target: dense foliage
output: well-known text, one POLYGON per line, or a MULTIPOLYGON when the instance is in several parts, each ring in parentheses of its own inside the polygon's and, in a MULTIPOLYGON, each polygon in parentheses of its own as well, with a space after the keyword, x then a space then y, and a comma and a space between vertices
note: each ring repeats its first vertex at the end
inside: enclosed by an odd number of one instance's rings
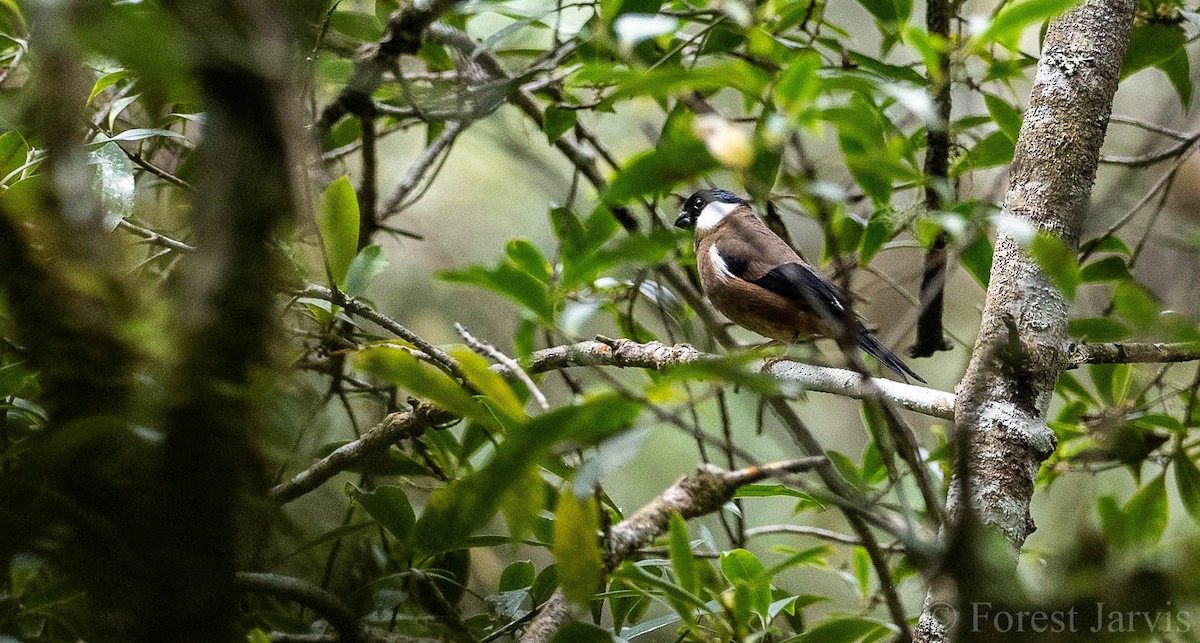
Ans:
POLYGON ((710 184, 747 194, 767 223, 847 291, 898 353, 912 344, 911 365, 938 389, 952 392, 971 349, 998 229, 1019 238, 1071 303, 1070 335, 1083 347, 1114 342, 1172 342, 1169 359, 1084 358, 1059 381, 1050 419, 1058 445, 1038 476, 1034 515, 1043 531, 1011 570, 1011 553, 981 534, 977 577, 996 603, 959 617, 1005 635, 1049 632, 1184 636, 1200 590, 1190 569, 1200 555, 1197 372, 1195 306, 1166 249, 1194 259, 1197 237, 1170 194, 1195 189, 1186 164, 1200 137, 1161 122, 1193 104, 1190 50, 1200 18, 1180 3, 1140 1, 1122 76, 1141 112, 1114 120, 1098 199, 1079 253, 1000 207, 1045 22, 1076 2, 1035 0, 977 4, 872 0, 835 5, 815 0, 607 0, 576 2, 352 0, 290 3, 144 0, 22 3, 0 0, 0 559, 0 640, 490 640, 556 635, 562 640, 861 641, 908 635, 935 569, 957 558, 937 538, 953 465, 952 418, 882 397, 858 403, 816 392, 761 361, 784 352, 866 373, 876 369, 832 348, 752 347, 759 339, 725 325, 700 296, 690 235, 671 227, 681 197, 710 184), (510 238, 492 262, 440 261, 434 286, 406 267, 442 235, 472 236, 481 216, 510 238), (1016 629, 996 616, 1079 609, 1078 629, 1016 629), (527 631, 552 601, 577 619, 549 634, 527 631), (471 172, 518 165, 516 196, 490 191, 506 181, 471 172), (796 461, 762 473, 747 468, 770 460, 796 461))

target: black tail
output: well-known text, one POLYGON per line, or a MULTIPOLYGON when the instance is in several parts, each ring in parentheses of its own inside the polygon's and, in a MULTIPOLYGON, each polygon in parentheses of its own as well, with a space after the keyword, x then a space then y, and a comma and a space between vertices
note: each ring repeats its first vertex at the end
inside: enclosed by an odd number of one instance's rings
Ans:
POLYGON ((857 343, 866 352, 877 359, 888 368, 897 374, 907 383, 909 375, 921 383, 927 382, 913 371, 909 366, 890 350, 886 347, 867 329, 860 327, 858 331, 857 343))

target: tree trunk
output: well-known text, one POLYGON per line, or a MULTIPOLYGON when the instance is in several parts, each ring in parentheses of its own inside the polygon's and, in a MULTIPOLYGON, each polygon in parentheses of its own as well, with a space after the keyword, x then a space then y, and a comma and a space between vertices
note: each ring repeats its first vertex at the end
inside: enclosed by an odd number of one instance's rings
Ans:
MULTIPOLYGON (((1046 425, 1046 412, 1059 376, 1068 364, 1067 301, 1051 280, 1011 235, 999 232, 979 335, 966 373, 957 390, 955 422, 960 445, 965 445, 948 500, 949 525, 944 536, 952 543, 959 528, 973 524, 1001 533, 1016 553, 1034 528, 1029 510, 1035 477, 1041 462, 1053 452, 1056 438, 1046 425)), ((1010 172, 1004 212, 1028 223, 1041 233, 1057 236, 1072 250, 1077 248, 1136 4, 1130 0, 1088 0, 1050 23, 1010 172)), ((916 632, 917 642, 954 639, 947 605, 963 607, 971 593, 963 584, 971 566, 949 556, 940 578, 935 578, 916 632)))

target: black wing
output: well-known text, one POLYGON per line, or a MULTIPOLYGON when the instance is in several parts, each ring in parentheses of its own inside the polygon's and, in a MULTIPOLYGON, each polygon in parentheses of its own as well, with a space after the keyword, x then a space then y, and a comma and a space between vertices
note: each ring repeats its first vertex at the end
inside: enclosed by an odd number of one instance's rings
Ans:
POLYGON ((842 327, 845 319, 845 302, 835 287, 810 268, 794 262, 777 266, 759 278, 750 282, 792 300, 805 304, 807 308, 817 313, 825 324, 836 331, 842 327))
MULTIPOLYGON (((839 333, 845 322, 845 300, 836 288, 812 269, 794 262, 776 267, 752 283, 804 305, 818 314, 824 323, 835 333, 839 333)), ((884 345, 868 330, 855 320, 856 344, 906 381, 909 375, 921 382, 926 382, 884 345)))

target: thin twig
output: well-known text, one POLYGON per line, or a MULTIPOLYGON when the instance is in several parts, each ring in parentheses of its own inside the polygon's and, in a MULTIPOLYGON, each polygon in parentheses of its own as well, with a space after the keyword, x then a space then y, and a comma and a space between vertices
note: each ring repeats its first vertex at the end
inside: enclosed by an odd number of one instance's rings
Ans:
POLYGON ((452 121, 446 123, 445 128, 425 149, 413 164, 387 200, 383 203, 378 214, 378 220, 384 220, 401 211, 403 202, 409 194, 425 176, 443 152, 447 151, 461 133, 465 130, 467 125, 467 121, 452 121))
POLYGON ((399 323, 357 300, 338 291, 332 291, 328 288, 316 285, 310 285, 296 294, 300 297, 307 297, 325 300, 342 307, 348 311, 375 323, 414 345, 431 358, 430 362, 461 381, 467 381, 456 361, 443 351, 427 342, 422 338, 399 323))
MULTIPOLYGON (((862 546, 862 541, 855 537, 830 530, 806 525, 781 524, 750 528, 745 531, 746 538, 776 534, 787 534, 809 536, 820 539, 853 546, 862 546)), ((900 552, 904 551, 903 545, 897 543, 881 546, 885 551, 894 552, 900 552)))
POLYGON ((506 355, 494 346, 480 340, 467 331, 461 323, 455 323, 454 328, 471 349, 483 356, 488 357, 505 366, 509 372, 523 383, 543 411, 548 411, 551 407, 544 395, 526 371, 512 358, 506 355))
POLYGON ((117 226, 121 228, 145 239, 147 243, 164 247, 173 250, 183 252, 193 252, 196 248, 189 244, 176 240, 154 231, 135 224, 125 219, 118 220, 117 226))

